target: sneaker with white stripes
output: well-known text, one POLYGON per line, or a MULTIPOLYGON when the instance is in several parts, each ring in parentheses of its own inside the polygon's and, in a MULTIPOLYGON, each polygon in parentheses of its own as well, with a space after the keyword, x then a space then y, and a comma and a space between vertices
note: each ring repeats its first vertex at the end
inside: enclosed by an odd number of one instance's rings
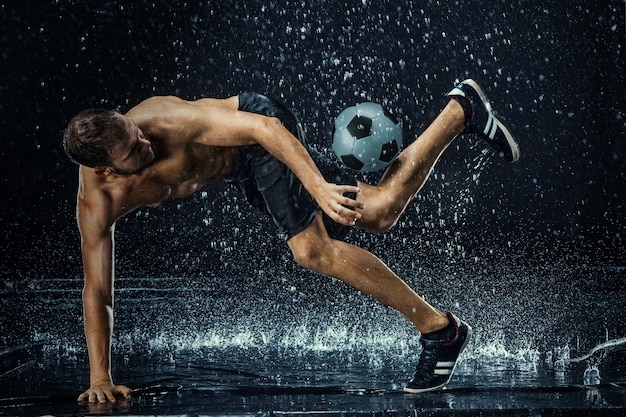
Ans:
POLYGON ((448 312, 446 315, 454 326, 455 330, 454 336, 449 341, 441 340, 433 340, 421 339, 422 350, 418 364, 415 373, 412 378, 404 389, 405 392, 413 393, 417 393, 442 389, 449 382, 460 354, 467 345, 471 337, 472 331, 471 327, 457 318, 454 314, 448 312))
POLYGON ((469 102, 471 109, 471 115, 466 122, 465 132, 470 133, 476 133, 505 158, 508 162, 516 162, 519 158, 519 148, 512 134, 502 122, 495 117, 492 111, 491 105, 486 95, 477 82, 471 79, 466 79, 445 95, 450 98, 464 98, 469 102))

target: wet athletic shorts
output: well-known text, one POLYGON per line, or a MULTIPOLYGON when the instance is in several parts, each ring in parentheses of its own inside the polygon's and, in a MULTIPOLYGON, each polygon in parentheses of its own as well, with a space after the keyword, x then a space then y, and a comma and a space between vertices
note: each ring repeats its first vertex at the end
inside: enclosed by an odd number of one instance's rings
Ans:
MULTIPOLYGON (((292 171, 260 145, 256 144, 241 147, 241 165, 238 180, 248 202, 262 212, 271 215, 281 235, 287 240, 302 231, 312 222, 319 207, 292 171)), ((348 171, 343 169, 320 153, 308 147, 302 126, 294 114, 286 107, 277 101, 256 93, 244 93, 239 95, 239 110, 255 113, 278 118, 282 123, 308 150, 313 160, 326 180, 330 183, 356 185, 356 179, 348 171)), ((343 239, 349 231, 350 227, 336 223, 324 213, 323 217, 327 232, 333 239, 343 239)), ((348 197, 355 198, 354 193, 347 193, 348 197)))

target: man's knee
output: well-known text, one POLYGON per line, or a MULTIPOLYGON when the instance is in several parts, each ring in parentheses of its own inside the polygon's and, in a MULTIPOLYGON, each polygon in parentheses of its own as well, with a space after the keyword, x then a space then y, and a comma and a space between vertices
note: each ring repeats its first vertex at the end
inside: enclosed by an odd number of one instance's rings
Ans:
POLYGON ((376 227, 374 231, 377 233, 383 233, 388 231, 393 228, 396 224, 398 219, 398 215, 388 214, 386 214, 379 217, 376 223, 376 227))
POLYGON ((365 223, 361 224, 362 227, 374 233, 383 233, 388 231, 396 225, 401 212, 390 207, 379 207, 378 209, 370 213, 365 223))
POLYGON ((362 186, 363 191, 364 190, 362 198, 365 204, 365 210, 362 214, 361 222, 360 226, 375 233, 381 233, 386 232, 394 227, 403 211, 403 204, 395 198, 384 187, 362 186))
POLYGON ((307 233, 297 235, 288 242, 290 248, 294 258, 295 262, 304 268, 317 272, 324 273, 327 263, 330 262, 335 251, 335 241, 329 237, 307 231, 307 233))
POLYGON ((290 245, 295 262, 304 268, 315 271, 320 270, 323 262, 324 252, 323 254, 322 246, 309 241, 302 241, 294 245, 290 245))

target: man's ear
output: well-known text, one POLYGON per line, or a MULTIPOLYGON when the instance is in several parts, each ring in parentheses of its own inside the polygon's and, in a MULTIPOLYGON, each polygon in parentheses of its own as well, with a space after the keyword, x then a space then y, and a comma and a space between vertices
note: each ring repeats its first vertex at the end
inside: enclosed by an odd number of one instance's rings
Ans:
POLYGON ((94 171, 97 175, 105 177, 111 174, 114 171, 109 167, 103 167, 97 166, 99 167, 94 167, 94 171))

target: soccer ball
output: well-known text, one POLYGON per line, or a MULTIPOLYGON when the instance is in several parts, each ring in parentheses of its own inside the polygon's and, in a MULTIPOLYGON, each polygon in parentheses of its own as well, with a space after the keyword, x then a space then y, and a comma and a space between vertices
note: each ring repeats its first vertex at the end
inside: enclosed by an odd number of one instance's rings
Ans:
POLYGON ((400 151, 402 146, 402 127, 395 117, 381 105, 376 103, 366 102, 345 109, 337 117, 334 123, 332 149, 339 159, 348 167, 358 171, 365 172, 377 171, 385 168, 393 161, 400 151))

